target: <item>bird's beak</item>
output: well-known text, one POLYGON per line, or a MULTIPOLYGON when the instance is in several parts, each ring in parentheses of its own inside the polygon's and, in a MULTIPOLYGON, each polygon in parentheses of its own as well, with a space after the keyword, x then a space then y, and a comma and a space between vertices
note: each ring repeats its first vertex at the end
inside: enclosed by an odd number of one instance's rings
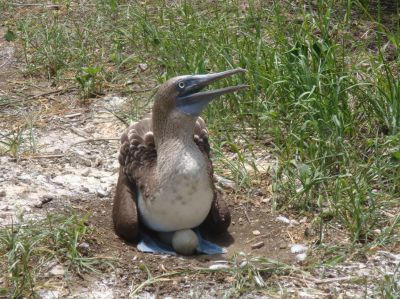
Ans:
POLYGON ((202 75, 194 75, 185 80, 186 85, 185 92, 177 97, 177 107, 183 112, 187 114, 195 116, 199 116, 202 111, 207 105, 211 101, 216 98, 220 96, 228 93, 232 93, 243 89, 248 88, 248 85, 243 85, 231 86, 219 89, 203 91, 204 92, 200 91, 205 87, 214 82, 233 75, 239 73, 247 72, 246 70, 239 68, 235 69, 217 73, 208 74, 202 75))

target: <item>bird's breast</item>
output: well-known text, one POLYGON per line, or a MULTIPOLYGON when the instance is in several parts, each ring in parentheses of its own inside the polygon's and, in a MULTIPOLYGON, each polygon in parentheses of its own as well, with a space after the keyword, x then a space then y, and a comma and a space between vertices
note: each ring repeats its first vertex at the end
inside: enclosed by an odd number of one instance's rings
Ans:
POLYGON ((150 228, 157 231, 173 231, 197 227, 205 220, 210 210, 214 194, 208 172, 204 166, 197 163, 186 163, 184 168, 176 169, 175 173, 171 173, 169 179, 162 180, 165 182, 157 188, 154 193, 144 199, 143 194, 139 194, 138 201, 139 212, 144 223, 150 228))

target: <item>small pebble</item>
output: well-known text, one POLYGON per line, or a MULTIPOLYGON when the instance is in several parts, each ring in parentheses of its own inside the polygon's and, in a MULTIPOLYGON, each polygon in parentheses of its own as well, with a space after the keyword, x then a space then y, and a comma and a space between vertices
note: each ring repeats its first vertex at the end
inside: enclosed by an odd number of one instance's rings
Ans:
POLYGON ((266 197, 267 198, 263 198, 261 201, 261 202, 266 203, 270 202, 271 198, 266 197))
POLYGON ((96 191, 97 195, 101 198, 106 197, 110 194, 109 193, 108 191, 103 189, 104 188, 98 188, 96 191))
POLYGON ((83 177, 87 177, 90 173, 90 168, 86 168, 81 174, 83 177))
POLYGON ((85 249, 89 249, 90 245, 86 242, 82 242, 77 246, 80 248, 85 249))
POLYGON ((261 242, 258 242, 252 245, 251 246, 252 249, 258 249, 264 246, 264 242, 263 241, 259 241, 261 242))
POLYGON ((224 189, 237 190, 238 188, 237 184, 233 181, 225 178, 216 174, 214 174, 214 176, 220 186, 224 189))
POLYGON ((230 268, 228 264, 214 264, 208 267, 210 268, 208 269, 213 270, 226 269, 230 268))
POLYGON ((57 176, 53 178, 52 181, 53 183, 57 185, 62 186, 64 185, 62 181, 63 180, 60 180, 58 176, 57 176))
POLYGON ((59 265, 57 265, 53 267, 49 272, 51 275, 56 276, 63 276, 65 274, 65 270, 63 266, 59 265))
POLYGON ((2 208, 0 209, 3 211, 10 211, 11 210, 10 206, 7 205, 2 208))
POLYGON ((291 222, 289 219, 283 216, 279 216, 275 219, 278 221, 288 224, 292 223, 291 222))
POLYGON ((103 160, 100 158, 95 158, 97 159, 93 162, 95 163, 92 163, 92 167, 98 167, 102 165, 103 165, 103 160))
POLYGON ((88 167, 92 167, 92 163, 91 160, 82 158, 81 161, 82 164, 88 167))
POLYGON ((297 254, 296 256, 296 260, 299 262, 304 261, 306 259, 307 255, 306 253, 300 253, 302 254, 297 254))
POLYGON ((0 193, 0 197, 5 197, 6 195, 6 191, 5 190, 1 190, 0 193))
POLYGON ((85 156, 86 155, 84 151, 80 150, 75 150, 75 153, 81 156, 85 156))
POLYGON ((90 250, 90 246, 87 242, 83 242, 79 244, 78 247, 79 248, 81 253, 85 255, 89 255, 88 254, 90 250))
POLYGON ((316 234, 315 230, 310 227, 306 227, 304 231, 304 236, 306 237, 310 237, 315 235, 316 234))
POLYGON ((45 204, 46 204, 54 200, 55 198, 53 196, 49 195, 45 195, 41 200, 41 204, 40 208, 41 207, 45 204))
POLYGON ((282 222, 286 224, 289 224, 290 226, 297 225, 300 223, 296 220, 291 220, 286 217, 280 215, 280 216, 277 217, 276 220, 282 222))
POLYGON ((144 71, 148 69, 148 65, 145 63, 140 63, 139 65, 138 63, 138 68, 142 71, 144 71))
POLYGON ((31 181, 31 177, 28 175, 22 175, 18 177, 19 180, 24 183, 30 185, 32 180, 31 181))
POLYGON ((294 253, 302 253, 306 251, 307 251, 308 247, 302 244, 293 244, 291 247, 291 252, 294 253))
POLYGON ((259 230, 256 230, 252 231, 252 234, 256 236, 261 234, 259 230))

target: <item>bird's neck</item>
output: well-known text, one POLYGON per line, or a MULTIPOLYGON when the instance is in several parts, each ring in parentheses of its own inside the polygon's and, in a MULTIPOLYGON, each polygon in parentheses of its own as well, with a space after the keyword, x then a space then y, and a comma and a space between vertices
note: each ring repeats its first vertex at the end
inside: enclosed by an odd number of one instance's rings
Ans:
POLYGON ((156 169, 159 180, 165 180, 177 175, 185 175, 192 172, 201 171, 205 165, 204 157, 195 142, 193 136, 195 123, 196 119, 192 117, 180 114, 178 115, 171 115, 167 118, 153 118, 153 126, 154 136, 157 153, 157 165, 156 169))
POLYGON ((156 148, 159 155, 162 151, 171 149, 172 151, 176 151, 186 147, 195 145, 193 138, 194 129, 196 120, 196 118, 189 116, 177 111, 174 111, 168 114, 168 116, 163 115, 157 111, 153 111, 153 130, 156 148), (172 148, 176 146, 176 149, 172 148))

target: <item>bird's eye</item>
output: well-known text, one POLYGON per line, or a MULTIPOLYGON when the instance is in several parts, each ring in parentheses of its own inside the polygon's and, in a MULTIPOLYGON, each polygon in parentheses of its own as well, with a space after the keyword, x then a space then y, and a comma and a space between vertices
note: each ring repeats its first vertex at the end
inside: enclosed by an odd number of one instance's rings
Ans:
POLYGON ((179 82, 178 85, 179 88, 182 89, 185 87, 185 83, 183 82, 179 82))

